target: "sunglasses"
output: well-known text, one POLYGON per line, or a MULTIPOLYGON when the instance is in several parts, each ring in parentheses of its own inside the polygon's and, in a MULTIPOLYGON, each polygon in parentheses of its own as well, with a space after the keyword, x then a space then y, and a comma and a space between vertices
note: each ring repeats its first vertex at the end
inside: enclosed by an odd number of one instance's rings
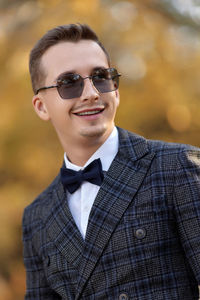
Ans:
POLYGON ((118 89, 119 83, 119 78, 122 74, 118 74, 117 70, 114 68, 110 68, 106 69, 99 69, 95 70, 91 76, 83 77, 80 76, 82 75, 70 73, 62 75, 57 81, 57 84, 55 85, 44 87, 39 88, 36 92, 38 95, 39 91, 48 89, 56 87, 59 94, 62 99, 70 99, 80 97, 83 91, 84 87, 84 80, 88 78, 91 79, 94 86, 100 94, 101 93, 105 93, 114 91, 118 89))

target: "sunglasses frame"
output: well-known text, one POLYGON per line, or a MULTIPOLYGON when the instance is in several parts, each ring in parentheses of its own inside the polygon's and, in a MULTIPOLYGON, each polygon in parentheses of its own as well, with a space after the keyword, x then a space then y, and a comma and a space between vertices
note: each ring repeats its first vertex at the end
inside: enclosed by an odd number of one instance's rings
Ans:
MULTIPOLYGON (((53 85, 45 87, 40 87, 42 88, 37 89, 35 95, 37 95, 41 90, 45 90, 53 88, 57 88, 57 90, 61 98, 65 100, 70 99, 76 98, 77 97, 67 98, 62 97, 62 96, 59 91, 58 88, 62 86, 63 85, 64 85, 63 81, 65 80, 61 78, 57 80, 57 85, 53 85)), ((95 85, 93 81, 93 77, 98 76, 96 75, 91 75, 83 78, 81 75, 77 74, 72 74, 75 75, 79 75, 82 80, 83 81, 88 78, 91 79, 94 86, 97 90, 98 92, 103 93, 108 93, 106 92, 102 92, 98 91, 98 90, 95 85)), ((119 73, 118 72, 115 68, 108 68, 106 69, 102 69, 105 70, 114 70, 116 73, 115 77, 109 78, 113 80, 114 78, 119 77, 122 75, 119 73)), ((110 91, 107 92, 111 92, 114 91, 118 89, 118 85, 116 88, 117 89, 114 89, 110 91)), ((76 96, 79 97, 81 96, 76 96)), ((81 93, 82 95, 82 92, 81 93)))

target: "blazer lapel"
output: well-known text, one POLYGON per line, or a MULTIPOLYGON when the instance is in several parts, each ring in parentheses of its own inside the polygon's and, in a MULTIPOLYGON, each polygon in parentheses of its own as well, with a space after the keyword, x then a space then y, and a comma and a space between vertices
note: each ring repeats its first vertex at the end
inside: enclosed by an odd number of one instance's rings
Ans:
POLYGON ((46 226, 47 233, 57 248, 71 265, 72 263, 76 269, 79 265, 82 253, 84 242, 82 237, 75 223, 68 206, 66 193, 60 180, 60 174, 58 178, 57 188, 55 188, 52 195, 52 200, 51 198, 52 204, 50 210, 50 215, 48 209, 48 216, 46 219, 46 226))
POLYGON ((89 220, 83 253, 80 271, 80 278, 77 290, 76 299, 80 299, 84 287, 107 244, 112 234, 127 208, 128 208, 143 181, 144 178, 153 158, 154 153, 149 153, 145 139, 118 128, 119 134, 119 150, 108 171, 93 205, 89 220))

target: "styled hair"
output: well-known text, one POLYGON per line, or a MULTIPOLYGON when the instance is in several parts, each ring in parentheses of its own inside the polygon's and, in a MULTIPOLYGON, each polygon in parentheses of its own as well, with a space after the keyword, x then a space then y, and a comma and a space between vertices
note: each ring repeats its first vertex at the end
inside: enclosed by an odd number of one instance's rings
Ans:
POLYGON ((89 26, 85 24, 81 24, 77 23, 78 24, 71 24, 59 26, 52 29, 46 32, 41 39, 37 42, 33 48, 30 53, 29 65, 29 69, 31 78, 32 86, 35 95, 37 90, 42 84, 44 80, 45 76, 44 72, 41 67, 41 58, 48 48, 57 44, 64 41, 73 42, 78 42, 81 40, 91 40, 96 42, 102 49, 106 55, 108 62, 110 66, 110 59, 108 53, 104 47, 99 40, 96 34, 89 26))

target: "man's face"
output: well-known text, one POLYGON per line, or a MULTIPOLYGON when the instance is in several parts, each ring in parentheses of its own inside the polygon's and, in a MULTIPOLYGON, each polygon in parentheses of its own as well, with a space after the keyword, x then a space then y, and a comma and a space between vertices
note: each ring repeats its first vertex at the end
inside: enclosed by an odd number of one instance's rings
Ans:
MULTIPOLYGON (((117 107, 119 103, 119 96, 118 91, 103 93, 99 93, 95 88, 89 78, 84 80, 84 88, 81 97, 63 100, 60 96, 56 88, 41 91, 33 97, 33 104, 38 115, 44 120, 51 120, 51 121, 66 152, 68 147, 82 143, 87 144, 93 143, 97 140, 103 143, 112 131, 114 124, 114 119, 117 107)), ((41 62, 41 66, 45 75, 44 86, 48 86, 55 85, 59 75, 67 72, 79 74, 84 78, 91 75, 96 68, 108 68, 108 62, 104 52, 96 42, 89 40, 82 40, 76 43, 70 42, 63 42, 49 48, 42 57, 41 62)))

